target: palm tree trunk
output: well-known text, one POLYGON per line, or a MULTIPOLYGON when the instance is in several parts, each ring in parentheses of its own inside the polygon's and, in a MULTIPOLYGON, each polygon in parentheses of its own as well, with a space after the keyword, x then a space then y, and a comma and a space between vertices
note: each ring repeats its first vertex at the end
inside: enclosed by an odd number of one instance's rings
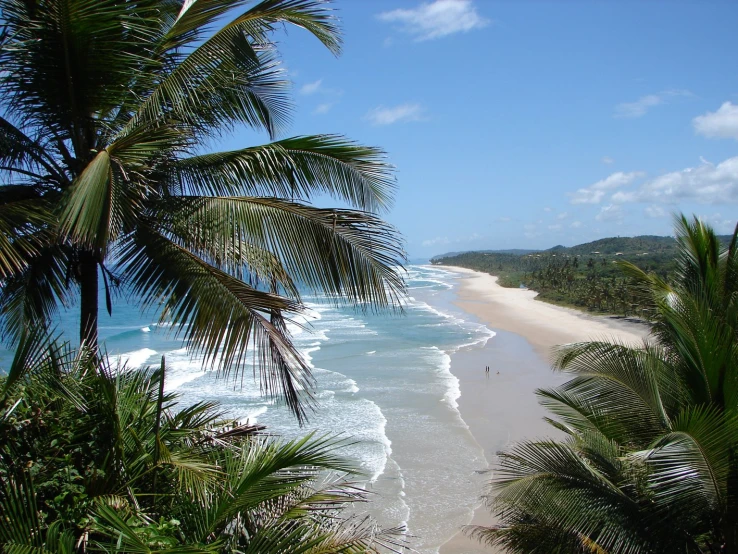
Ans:
POLYGON ((80 342, 85 344, 94 351, 97 351, 98 341, 98 270, 96 258, 92 252, 85 251, 80 254, 80 283, 81 305, 80 332, 80 342))

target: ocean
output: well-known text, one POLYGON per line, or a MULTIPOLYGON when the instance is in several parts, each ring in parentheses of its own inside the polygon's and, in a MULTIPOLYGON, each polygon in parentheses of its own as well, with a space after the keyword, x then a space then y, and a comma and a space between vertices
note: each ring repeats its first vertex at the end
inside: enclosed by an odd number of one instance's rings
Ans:
MULTIPOLYGON (((496 334, 451 305, 458 275, 433 266, 410 265, 406 272, 409 295, 403 314, 375 314, 351 307, 336 307, 315 296, 304 296, 309 310, 299 326, 291 326, 294 342, 309 362, 316 378, 318 407, 302 429, 283 404, 263 398, 250 368, 238 382, 203 370, 201 360, 191 357, 168 324, 156 324, 156 314, 143 315, 123 297, 115 300, 112 318, 103 312, 100 319, 99 335, 110 356, 133 366, 158 365, 163 354, 167 362, 166 389, 179 392, 183 404, 216 399, 229 416, 266 425, 270 433, 293 439, 315 430, 319 434, 339 434, 350 442, 342 452, 357 462, 363 475, 358 480, 370 493, 371 502, 357 506, 357 511, 370 514, 386 527, 405 525, 411 546, 421 552, 437 552, 438 547, 467 523, 479 501, 487 459, 458 412, 459 381, 450 371, 451 355, 458 351, 482 348, 496 334)), ((59 328, 72 334, 77 331, 76 311, 62 313, 59 328)), ((8 363, 9 353, 4 352, 0 363, 8 363)))

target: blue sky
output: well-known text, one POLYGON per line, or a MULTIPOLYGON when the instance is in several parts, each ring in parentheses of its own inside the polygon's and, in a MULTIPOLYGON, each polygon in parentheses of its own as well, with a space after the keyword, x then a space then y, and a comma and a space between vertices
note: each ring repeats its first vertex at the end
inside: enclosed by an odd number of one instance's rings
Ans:
POLYGON ((731 232, 738 217, 738 48, 738 2, 640 1, 636 2, 436 0, 337 0, 335 4, 345 33, 344 53, 337 59, 305 33, 293 30, 277 37, 294 86, 296 110, 290 134, 341 133, 360 142, 383 147, 397 168, 398 190, 394 207, 386 216, 405 236, 410 257, 423 257, 453 250, 505 248, 547 248, 557 244, 572 245, 607 236, 671 233, 671 212, 697 213, 722 232, 731 232))

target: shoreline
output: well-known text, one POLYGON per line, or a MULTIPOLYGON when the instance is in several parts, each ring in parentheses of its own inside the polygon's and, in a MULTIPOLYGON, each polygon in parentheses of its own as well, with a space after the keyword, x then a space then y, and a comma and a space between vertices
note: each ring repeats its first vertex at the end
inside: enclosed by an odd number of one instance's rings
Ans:
MULTIPOLYGON (((483 348, 463 349, 453 354, 450 370, 459 380, 461 395, 458 400, 458 409, 475 440, 482 448, 490 469, 496 465, 496 453, 510 443, 526 438, 538 438, 557 435, 556 430, 544 421, 545 410, 538 404, 534 391, 538 388, 548 388, 563 383, 567 378, 552 371, 549 362, 553 346, 596 339, 613 338, 627 344, 640 344, 649 332, 648 327, 638 323, 585 314, 573 309, 553 305, 535 300, 536 291, 500 287, 495 276, 464 268, 441 266, 458 275, 452 305, 484 324, 496 333, 483 348), (488 364, 491 369, 489 377, 483 369, 488 364)), ((439 547, 439 554, 489 554, 498 551, 459 532, 439 547)), ((490 525, 495 522, 480 498, 485 491, 482 487, 479 491, 479 503, 469 523, 473 525, 490 525)), ((485 482, 491 478, 491 472, 483 476, 485 482)))
POLYGON ((627 344, 640 345, 649 332, 648 326, 636 322, 609 316, 592 315, 578 310, 535 300, 538 292, 528 289, 505 288, 498 284, 496 276, 456 266, 440 266, 460 275, 460 284, 454 304, 465 312, 477 317, 484 323, 495 328, 512 332, 526 338, 537 351, 547 358, 554 346, 609 337, 614 337, 627 344))

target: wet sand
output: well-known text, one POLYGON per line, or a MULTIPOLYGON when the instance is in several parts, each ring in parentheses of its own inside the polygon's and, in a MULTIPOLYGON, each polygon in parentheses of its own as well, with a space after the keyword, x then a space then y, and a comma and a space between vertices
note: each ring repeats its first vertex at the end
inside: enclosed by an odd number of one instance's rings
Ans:
MULTIPOLYGON (((497 333, 485 347, 459 351, 451 357, 451 371, 460 381, 461 396, 458 402, 461 415, 475 439, 483 449, 490 468, 496 467, 496 453, 512 442, 526 438, 530 439, 556 435, 556 431, 542 419, 546 412, 538 405, 534 390, 561 384, 566 379, 550 370, 550 355, 555 345, 612 337, 627 344, 640 344, 649 331, 645 325, 617 319, 590 315, 535 300, 536 292, 528 290, 503 288, 496 283, 496 277, 466 269, 443 266, 460 274, 454 305, 477 318, 497 333), (484 369, 488 364, 491 369, 488 377, 484 369)), ((441 546, 440 554, 492 553, 496 551, 460 533, 441 546)), ((481 501, 484 490, 480 490, 480 507, 475 512, 471 524, 490 525, 494 521, 481 501)), ((485 481, 493 477, 490 471, 485 476, 485 481)))

